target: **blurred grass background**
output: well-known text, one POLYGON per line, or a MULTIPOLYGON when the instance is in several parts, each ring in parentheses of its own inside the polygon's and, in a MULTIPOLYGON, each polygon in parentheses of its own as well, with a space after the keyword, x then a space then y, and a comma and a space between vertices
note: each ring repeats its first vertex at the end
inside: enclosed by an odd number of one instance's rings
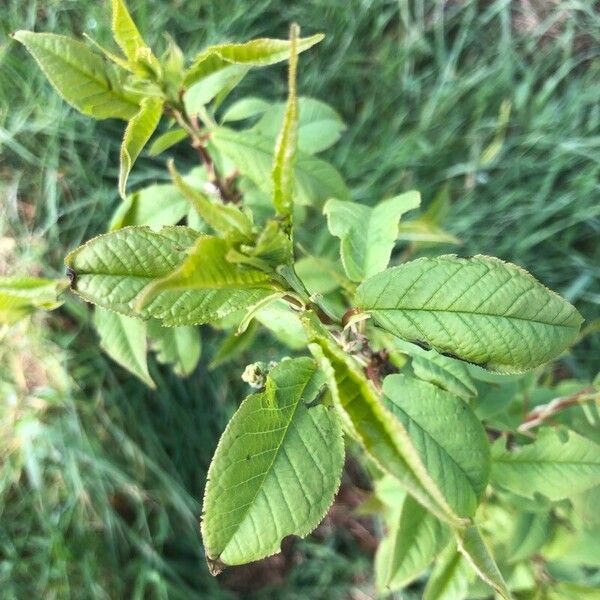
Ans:
MULTIPOLYGON (((356 200, 368 202, 415 187, 422 192, 425 206, 446 185, 453 204, 444 226, 463 241, 462 247, 440 246, 442 252, 493 254, 521 265, 576 304, 589 322, 600 317, 600 11, 596 2, 567 0, 310 0, 294 4, 280 0, 234 1, 130 0, 131 9, 146 39, 159 48, 168 30, 190 56, 209 43, 263 36, 286 36, 289 23, 297 20, 305 34, 323 30, 328 38, 301 60, 300 91, 331 103, 347 121, 348 131, 328 155, 347 178, 356 200)), ((45 322, 34 320, 27 333, 18 331, 0 342, 0 589, 2 598, 371 598, 369 558, 344 531, 330 531, 296 545, 298 551, 283 567, 271 564, 267 581, 213 580, 205 569, 197 525, 206 468, 225 422, 244 393, 235 367, 206 370, 217 341, 205 334, 202 365, 184 382, 151 364, 160 387, 152 394, 99 353, 86 307, 73 301, 45 322), (238 594, 239 581, 257 592, 238 594)), ((88 0, 3 0, 0 20, 0 273, 62 274, 65 252, 104 229, 118 201, 116 189, 121 122, 94 122, 73 111, 54 93, 30 58, 7 35, 18 28, 78 35, 85 32, 108 46, 110 17, 105 3, 88 0)), ((279 99, 285 94, 284 67, 253 71, 236 93, 279 99)), ((591 376, 600 364, 600 341, 592 336, 577 347, 567 365, 577 377, 591 376)), ((144 158, 137 164, 130 183, 140 186, 165 177, 164 158, 144 158)), ((193 166, 194 156, 181 151, 177 164, 193 166)))

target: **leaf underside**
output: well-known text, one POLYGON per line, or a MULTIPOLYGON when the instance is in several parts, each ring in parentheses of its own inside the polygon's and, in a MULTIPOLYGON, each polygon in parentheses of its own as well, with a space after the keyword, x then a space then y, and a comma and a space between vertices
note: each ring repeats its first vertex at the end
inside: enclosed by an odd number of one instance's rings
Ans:
POLYGON ((553 501, 568 498, 600 485, 600 446, 571 430, 566 441, 553 430, 542 429, 533 443, 513 451, 502 450, 494 445, 491 478, 493 485, 509 490, 521 496, 534 499, 539 493, 553 501))
POLYGON ((574 341, 583 320, 573 306, 538 282, 528 273, 516 266, 491 257, 479 256, 467 259, 450 255, 436 258, 422 258, 378 274, 363 283, 357 290, 355 300, 358 307, 371 314, 377 324, 403 339, 431 346, 438 351, 497 371, 514 372, 535 367, 556 356, 574 341))
POLYGON ((49 33, 36 33, 25 31, 19 31, 14 34, 14 38, 21 42, 33 56, 46 76, 61 96, 70 104, 81 112, 97 119, 116 118, 127 120, 134 116, 138 109, 137 102, 123 89, 122 82, 128 74, 115 65, 108 64, 102 57, 94 53, 84 44, 68 37, 49 33))
MULTIPOLYGON (((148 288, 173 275, 186 259, 191 248, 201 239, 212 239, 186 227, 163 227, 158 233, 146 227, 128 227, 95 238, 69 254, 65 260, 66 265, 77 275, 74 290, 85 300, 116 312, 145 319, 157 318, 166 326, 192 325, 218 320, 239 309, 253 305, 273 292, 272 287, 261 283, 244 287, 208 285, 195 289, 167 289, 155 295, 142 306, 138 304, 146 296, 148 288)), ((210 276, 218 276, 217 271, 213 270, 210 276)))
POLYGON ((383 383, 384 402, 390 411, 403 424, 428 471, 455 512, 462 516, 473 516, 488 482, 490 466, 489 446, 484 428, 468 405, 459 398, 429 383, 398 374, 388 376, 383 383))
POLYGON ((224 565, 242 564, 268 556, 279 551, 281 540, 288 535, 305 536, 316 527, 331 504, 339 485, 344 454, 341 430, 336 416, 324 405, 308 406, 322 386, 323 378, 312 359, 300 358, 282 362, 270 372, 265 391, 249 396, 242 404, 228 425, 220 441, 209 470, 204 502, 202 531, 208 562, 224 565))

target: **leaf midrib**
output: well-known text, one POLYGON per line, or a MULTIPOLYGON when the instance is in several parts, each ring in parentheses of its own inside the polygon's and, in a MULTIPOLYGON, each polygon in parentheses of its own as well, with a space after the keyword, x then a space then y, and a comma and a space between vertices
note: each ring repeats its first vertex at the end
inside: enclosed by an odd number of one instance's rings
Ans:
MULTIPOLYGON (((472 483, 470 478, 459 463, 457 463, 453 456, 448 451, 445 447, 440 444, 432 434, 415 419, 401 407, 393 403, 394 407, 400 411, 414 424, 427 435, 428 439, 432 441, 436 447, 440 449, 450 460, 464 477, 473 493, 475 499, 477 499, 478 495, 472 483)), ((439 485, 436 481, 436 485, 439 485)))
POLYGON ((561 465, 565 466, 569 465, 578 466, 592 466, 600 469, 600 460, 595 462, 585 461, 578 461, 570 460, 566 461, 545 459, 546 460, 532 460, 534 459, 521 460, 517 458, 508 457, 493 460, 492 465, 500 463, 505 464, 517 464, 522 465, 526 464, 539 465, 561 465))
MULTIPOLYGON (((273 458, 270 464, 265 471, 262 478, 252 499, 247 505, 242 515, 238 520, 237 525, 219 554, 216 558, 217 559, 226 551, 229 545, 250 512, 259 494, 263 488, 263 485, 268 475, 271 471, 279 455, 279 452, 284 442, 292 424, 298 408, 302 402, 302 397, 305 389, 312 380, 314 373, 305 381, 299 394, 298 399, 292 412, 288 423, 285 427, 280 442, 275 449, 273 458)), ((267 394, 266 390, 263 394, 267 394)))
POLYGON ((406 307, 401 308, 397 307, 379 307, 375 308, 364 308, 369 312, 373 313, 381 311, 415 312, 438 313, 446 313, 463 315, 491 317, 510 320, 514 320, 540 324, 548 326, 568 328, 571 329, 580 327, 578 325, 571 325, 559 323, 554 323, 537 319, 510 315, 504 315, 485 312, 470 312, 466 310, 460 310, 438 309, 406 307))

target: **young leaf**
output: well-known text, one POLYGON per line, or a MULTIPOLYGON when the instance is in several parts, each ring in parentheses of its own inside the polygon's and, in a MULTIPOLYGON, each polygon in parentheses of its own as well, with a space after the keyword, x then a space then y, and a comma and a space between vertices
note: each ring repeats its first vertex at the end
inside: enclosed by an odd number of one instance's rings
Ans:
POLYGON ((147 323, 151 349, 155 351, 157 360, 161 363, 172 365, 173 371, 180 376, 187 376, 194 371, 198 363, 201 352, 201 342, 199 329, 195 327, 163 327, 158 321, 152 320, 147 323))
POLYGON ((189 228, 181 227, 165 227, 156 233, 147 227, 127 227, 116 231, 98 236, 70 253, 65 259, 65 264, 74 274, 72 289, 86 300, 114 311, 129 315, 133 314, 132 304, 142 290, 150 283, 169 274, 180 265, 185 258, 188 250, 198 238, 198 234, 189 228))
POLYGON ((227 243, 220 238, 203 236, 198 239, 178 268, 166 276, 154 282, 145 289, 143 295, 138 302, 138 308, 142 308, 155 299, 161 292, 172 291, 189 292, 195 290, 230 290, 248 288, 262 288, 270 292, 267 296, 272 294, 275 288, 267 274, 257 270, 243 269, 227 261, 226 256, 228 248, 227 243))
POLYGON ((553 502, 579 494, 600 484, 600 446, 575 432, 570 431, 566 441, 554 430, 542 428, 535 442, 513 451, 504 450, 498 443, 492 447, 492 465, 491 480, 492 484, 528 498, 535 499, 537 494, 542 494, 553 502))
POLYGON ((399 226, 398 235, 398 240, 407 241, 422 245, 435 243, 460 244, 460 240, 443 229, 442 225, 450 210, 451 206, 450 190, 449 185, 444 185, 436 195, 423 214, 416 218, 408 221, 402 221, 399 226))
MULTIPOLYGON (((240 172, 251 180, 264 192, 273 197, 273 186, 271 176, 274 147, 273 140, 251 132, 237 132, 220 126, 212 131, 211 140, 220 151, 232 161, 240 172)), ((295 165, 294 202, 301 205, 321 205, 330 197, 346 200, 350 199, 350 193, 338 171, 330 164, 320 159, 302 152, 297 152, 295 165)))
POLYGON ((408 353, 411 357, 411 366, 416 377, 429 382, 467 401, 477 396, 477 389, 469 373, 468 365, 461 361, 444 356, 433 350, 426 350, 397 338, 392 342, 399 351, 408 353))
POLYGON ((341 240, 340 249, 342 263, 347 275, 352 281, 359 282, 382 271, 387 267, 397 236, 398 221, 404 213, 419 206, 421 197, 418 192, 411 191, 381 202, 373 208, 366 206, 333 199, 328 200, 323 209, 323 213, 327 216, 329 232, 341 240))
POLYGON ((378 588, 382 591, 388 592, 403 588, 421 574, 433 560, 438 553, 447 543, 449 531, 440 521, 419 504, 412 497, 407 496, 404 501, 396 523, 379 545, 375 560, 375 575, 378 588))
POLYGON ((120 152, 119 191, 122 198, 126 198, 126 187, 127 179, 133 164, 157 127, 162 115, 163 104, 163 100, 155 97, 147 97, 142 100, 139 111, 129 122, 126 128, 120 152))
POLYGON ((290 348, 295 350, 299 350, 307 347, 308 343, 308 339, 298 315, 290 309, 286 302, 279 301, 261 309, 256 315, 256 320, 273 334, 275 338, 290 348))
MULTIPOLYGON (((271 65, 288 59, 290 52, 290 41, 282 40, 261 38, 244 43, 235 43, 212 46, 202 51, 195 59, 184 75, 184 83, 188 87, 203 78, 232 64, 245 65, 250 67, 271 65)), ((304 51, 321 41, 325 37, 321 33, 298 40, 297 51, 299 53, 304 51)))
POLYGON ((335 414, 322 404, 309 407, 323 383, 323 377, 309 357, 282 361, 270 372, 264 392, 249 396, 242 404, 228 425, 219 443, 209 469, 203 509, 202 532, 208 562, 214 574, 226 566, 246 563, 278 552, 283 538, 289 535, 305 536, 317 526, 331 504, 339 486, 344 456, 344 448, 340 426, 335 414))
POLYGON ((124 0, 112 0, 112 27, 113 37, 127 58, 133 63, 137 61, 139 49, 146 49, 147 45, 143 39, 126 6, 124 0))
POLYGON ((101 308, 96 306, 94 317, 94 324, 100 338, 100 346, 109 356, 124 368, 137 377, 151 388, 155 388, 155 384, 149 375, 146 356, 147 352, 146 324, 137 318, 127 317, 101 308))
POLYGON ((466 517, 473 516, 488 482, 490 466, 490 452, 485 431, 480 422, 466 403, 455 396, 429 383, 398 374, 386 377, 383 383, 384 402, 392 414, 397 417, 406 429, 428 472, 443 494, 448 503, 458 515, 466 517))
POLYGON ((203 107, 209 103, 218 96, 223 98, 238 85, 245 76, 249 70, 249 67, 233 64, 202 79, 189 88, 183 96, 186 111, 188 115, 196 115, 200 113, 203 107))
POLYGON ((174 185, 164 184, 155 184, 129 194, 125 200, 119 205, 112 218, 109 229, 115 230, 130 226, 146 225, 153 228, 159 228, 163 226, 176 225, 188 213, 189 203, 179 190, 174 185))
MULTIPOLYGON (((227 109, 221 118, 220 123, 241 121, 261 114, 270 109, 272 104, 260 98, 250 97, 248 98, 244 98, 236 102, 227 109)), ((282 118, 283 116, 284 105, 282 105, 282 118)), ((274 133, 273 138, 277 134, 278 128, 274 133)))
POLYGON ((328 377, 328 385, 336 407, 340 414, 345 427, 360 443, 375 463, 383 470, 396 478, 405 488, 420 503, 445 522, 456 525, 465 522, 450 507, 423 464, 419 455, 403 425, 380 403, 376 392, 351 358, 339 349, 326 333, 320 333, 312 323, 306 326, 312 342, 309 348, 328 377))
POLYGON ((155 157, 178 143, 186 138, 188 134, 183 128, 176 127, 167 131, 161 135, 153 142, 148 151, 149 156, 155 157))
POLYGON ((423 594, 423 600, 463 600, 466 598, 470 583, 475 577, 473 571, 468 562, 463 555, 458 552, 454 543, 453 543, 441 554, 429 578, 423 594))
POLYGON ((547 542, 552 531, 551 524, 551 515, 547 512, 520 512, 517 516, 512 534, 508 545, 507 552, 508 562, 513 564, 530 558, 539 551, 542 546, 547 542))
POLYGON ((223 239, 211 237, 204 237, 199 239, 178 268, 169 275, 150 284, 139 297, 134 309, 141 312, 147 312, 162 319, 166 326, 201 323, 216 320, 237 309, 252 309, 270 298, 278 297, 277 288, 265 272, 248 268, 241 268, 227 260, 228 246, 223 239), (175 302, 181 306, 186 294, 199 304, 191 314, 185 309, 173 314, 171 303, 175 302))
POLYGON ((355 300, 357 307, 370 313, 378 325, 401 338, 429 345, 438 351, 450 353, 457 358, 475 363, 497 371, 516 372, 538 366, 558 355, 576 339, 582 319, 574 307, 538 282, 528 273, 516 266, 491 257, 479 256, 468 259, 448 255, 435 258, 422 258, 378 274, 364 282, 357 290, 355 300))
POLYGON ((296 155, 298 128, 297 70, 298 59, 297 52, 299 29, 297 25, 293 24, 290 29, 290 53, 288 77, 288 97, 282 125, 276 142, 272 169, 273 203, 277 214, 289 221, 291 234, 291 222, 293 206, 294 178, 294 166, 296 155))
POLYGON ((124 90, 122 83, 127 76, 126 72, 117 66, 108 63, 100 56, 94 53, 85 45, 78 41, 64 36, 47 33, 36 33, 25 31, 18 31, 12 36, 24 45, 38 63, 41 69, 63 99, 81 112, 97 119, 118 118, 125 120, 131 119, 138 110, 138 103, 132 95, 124 90))
POLYGON ((232 249, 228 254, 228 259, 239 264, 245 264, 259 268, 267 271, 274 270, 279 266, 283 264, 289 265, 293 260, 293 247, 289 236, 284 230, 280 221, 276 219, 272 219, 266 222, 262 230, 258 235, 254 244, 242 244, 240 247, 241 253, 232 249))
MULTIPOLYGON (((111 220, 109 230, 114 230, 129 226, 146 225, 154 229, 159 229, 164 226, 176 225, 189 213, 190 207, 189 202, 179 189, 175 186, 170 184, 154 184, 129 194, 125 200, 118 206, 111 220)), ((207 180, 206 173, 203 167, 196 167, 183 177, 185 183, 195 189, 203 190, 207 180)))
POLYGON ((511 600, 512 597, 502 576, 489 550, 476 525, 472 525, 456 531, 458 548, 461 553, 467 560, 480 578, 499 594, 504 600, 511 600))
POLYGON ((27 316, 37 309, 52 310, 60 306, 63 302, 58 300, 58 295, 68 287, 68 280, 64 279, 58 280, 43 279, 30 277, 0 277, 0 324, 11 324, 27 316))
POLYGON ((236 206, 213 202, 202 192, 188 184, 175 169, 172 159, 168 164, 169 171, 175 185, 191 204, 201 218, 217 233, 226 237, 231 236, 239 237, 243 240, 251 240, 253 226, 248 216, 236 206))
MULTIPOLYGON (((346 127, 341 117, 332 107, 316 99, 307 97, 298 97, 298 149, 309 154, 315 154, 323 151, 333 145, 338 141, 346 127)), ((253 131, 265 137, 275 139, 282 125, 286 106, 281 102, 270 106, 267 111, 265 107, 262 111, 263 115, 257 123, 252 127, 253 131)))

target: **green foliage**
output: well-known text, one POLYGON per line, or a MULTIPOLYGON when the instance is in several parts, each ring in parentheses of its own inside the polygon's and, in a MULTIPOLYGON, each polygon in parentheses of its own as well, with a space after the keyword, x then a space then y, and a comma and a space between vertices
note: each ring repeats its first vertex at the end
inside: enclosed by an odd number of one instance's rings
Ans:
POLYGON ((389 533, 380 544, 375 561, 375 568, 377 585, 383 591, 403 588, 421 575, 447 543, 449 538, 449 532, 440 521, 425 509, 411 497, 407 496, 399 506, 394 506, 393 515, 389 520, 389 533))
MULTIPOLYGON (((230 65, 265 66, 284 61, 289 58, 293 42, 285 40, 267 39, 256 39, 243 44, 226 44, 208 47, 199 54, 185 73, 184 80, 188 86, 205 77, 230 65)), ((303 52, 321 41, 324 37, 321 33, 306 38, 298 39, 297 46, 297 52, 303 52)))
POLYGON ((135 375, 151 388, 155 387, 148 370, 146 357, 147 351, 146 323, 138 319, 111 312, 98 306, 95 310, 94 324, 100 338, 100 344, 104 351, 119 364, 135 375))
POLYGON ((324 377, 310 358, 299 358, 281 362, 268 375, 263 392, 249 396, 241 405, 222 436, 209 471, 204 503, 203 533, 208 561, 216 572, 226 565, 240 564, 276 553, 283 538, 291 533, 303 537, 312 531, 321 520, 332 502, 339 485, 344 456, 343 441, 339 422, 325 404, 310 406, 324 383, 324 377))
MULTIPOLYGON (((274 192, 271 177, 274 140, 251 131, 237 132, 221 126, 212 132, 212 141, 219 150, 235 164, 240 173, 249 178, 260 190, 269 195, 274 192)), ((320 206, 330 197, 348 200, 350 196, 347 187, 338 171, 330 164, 314 156, 298 151, 296 155, 294 189, 293 194, 295 202, 301 205, 311 205, 320 206)))
POLYGON ((28 277, 0 277, 0 324, 11 324, 29 315, 37 309, 53 310, 63 304, 58 298, 59 294, 68 286, 67 280, 52 280, 28 277))
POLYGON ((535 499, 539 494, 555 501, 572 497, 600 485, 600 446, 571 430, 565 437, 551 430, 542 429, 535 442, 518 449, 510 451, 503 450, 500 444, 494 446, 492 477, 492 483, 500 488, 507 489, 519 495, 535 499))
POLYGON ((133 164, 157 127, 162 113, 163 104, 161 100, 153 97, 146 97, 141 102, 139 112, 130 120, 125 131, 120 156, 119 189, 122 198, 126 197, 126 183, 133 164))
POLYGON ((570 304, 543 286, 522 269, 494 258, 479 256, 467 259, 449 255, 432 259, 424 258, 385 271, 367 280, 358 288, 355 299, 357 306, 371 314, 377 323, 385 329, 403 339, 429 345, 439 352, 447 352, 458 358, 498 371, 517 372, 540 365, 561 352, 576 339, 582 322, 581 316, 570 304))
POLYGON ((382 271, 387 267, 398 236, 398 221, 404 213, 419 206, 420 200, 418 193, 409 192, 381 202, 374 207, 358 206, 335 199, 329 199, 322 210, 328 219, 329 232, 341 240, 340 247, 341 260, 348 278, 353 281, 360 282, 382 271))
POLYGON ((19 31, 12 36, 24 45, 36 60, 45 74, 61 96, 74 107, 83 113, 98 119, 117 118, 128 120, 136 114, 138 107, 136 97, 126 90, 124 85, 126 74, 118 65, 110 65, 81 42, 60 35, 19 31))
MULTIPOLYGON (((578 337, 582 319, 574 307, 515 265, 484 256, 408 258, 427 244, 459 242, 441 226, 451 203, 449 188, 443 185, 435 201, 416 219, 398 221, 421 202, 418 192, 397 193, 410 186, 396 182, 375 207, 355 202, 336 167, 315 155, 336 143, 345 127, 335 111, 318 100, 298 96, 298 55, 323 39, 321 35, 299 38, 298 26, 292 25, 289 41, 263 39, 207 47, 187 66, 173 39, 159 59, 145 43, 122 0, 113 1, 113 38, 125 56, 97 55, 79 42, 49 34, 17 33, 14 37, 25 45, 62 96, 83 113, 98 118, 116 117, 128 121, 121 149, 118 190, 123 199, 108 233, 94 238, 66 256, 73 291, 96 306, 95 324, 106 353, 150 386, 156 385, 146 364, 148 347, 180 376, 192 373, 200 357, 199 323, 231 331, 211 362, 213 367, 243 353, 261 326, 295 350, 309 349, 313 356, 282 360, 274 367, 261 360, 248 366, 243 379, 261 391, 246 398, 227 426, 210 466, 201 527, 210 572, 273 555, 286 535, 308 536, 334 501, 344 458, 342 431, 374 478, 388 479, 400 502, 384 511, 385 533, 376 559, 377 585, 390 593, 411 583, 435 561, 424 598, 504 597, 541 586, 547 597, 590 588, 588 578, 561 579, 532 569, 528 562, 535 554, 551 574, 567 570, 577 540, 591 538, 598 527, 589 509, 598 488, 597 386, 581 381, 558 398, 545 395, 553 374, 545 364, 561 355, 578 337), (201 172, 181 176, 169 162, 172 183, 140 187, 127 197, 126 184, 133 165, 159 126, 163 113, 172 120, 150 148, 157 155, 187 138, 203 164, 201 172), (238 100, 223 111, 222 104, 253 68, 289 60, 287 104, 254 98, 238 100), (314 220, 325 213, 330 234, 339 240, 339 258, 329 251, 337 242, 314 232, 314 220), (513 373, 539 369, 522 377, 503 378, 483 370, 513 373), (546 423, 557 414, 564 431, 552 432, 546 423), (559 526, 567 518, 576 523, 567 533, 559 526), (409 242, 402 253, 395 252, 398 243, 409 242), (501 437, 490 451, 489 436, 501 437)), ((480 166, 490 165, 501 150, 510 113, 504 103, 499 130, 480 158, 480 166)))
POLYGON ((428 472, 437 484, 452 508, 461 516, 472 516, 483 495, 489 478, 490 462, 490 451, 484 428, 468 405, 461 399, 429 383, 398 374, 389 376, 384 381, 383 388, 384 402, 392 414, 396 416, 408 432, 428 472))

